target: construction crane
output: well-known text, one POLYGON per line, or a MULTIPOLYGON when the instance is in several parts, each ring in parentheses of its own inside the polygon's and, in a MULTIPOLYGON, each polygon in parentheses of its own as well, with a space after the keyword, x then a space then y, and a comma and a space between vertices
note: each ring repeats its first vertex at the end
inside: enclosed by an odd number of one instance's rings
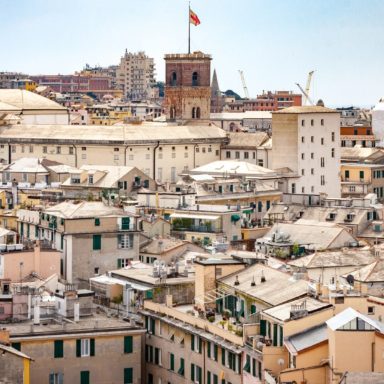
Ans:
POLYGON ((308 73, 308 74, 305 91, 298 82, 296 84, 304 96, 304 100, 303 105, 307 105, 307 101, 308 102, 312 105, 314 105, 314 103, 311 99, 309 95, 310 91, 311 82, 313 74, 314 74, 314 70, 313 70, 308 73))
POLYGON ((239 70, 240 77, 242 82, 244 93, 246 98, 249 99, 249 97, 248 88, 247 88, 245 80, 243 71, 241 70, 239 70))

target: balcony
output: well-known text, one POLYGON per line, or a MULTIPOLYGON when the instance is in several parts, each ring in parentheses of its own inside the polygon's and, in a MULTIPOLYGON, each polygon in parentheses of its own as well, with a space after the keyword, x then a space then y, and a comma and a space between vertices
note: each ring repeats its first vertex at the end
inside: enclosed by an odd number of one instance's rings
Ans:
POLYGON ((172 227, 172 231, 189 232, 211 233, 220 233, 223 231, 219 228, 217 228, 207 225, 192 225, 184 227, 175 225, 172 227))

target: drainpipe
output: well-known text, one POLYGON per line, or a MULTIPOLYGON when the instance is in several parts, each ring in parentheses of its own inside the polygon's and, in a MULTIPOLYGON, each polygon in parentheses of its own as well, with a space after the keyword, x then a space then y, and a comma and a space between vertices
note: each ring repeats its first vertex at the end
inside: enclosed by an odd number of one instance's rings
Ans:
POLYGON ((128 165, 126 164, 127 154, 127 148, 130 146, 126 145, 124 151, 124 166, 128 165))
POLYGON ((11 149, 11 145, 9 140, 8 143, 8 164, 11 164, 12 160, 11 149))
POLYGON ((75 166, 77 169, 77 149, 76 145, 72 144, 73 149, 74 147, 75 159, 75 166))
POLYGON ((157 149, 160 145, 160 141, 158 141, 156 145, 153 149, 153 180, 156 180, 156 151, 157 149))

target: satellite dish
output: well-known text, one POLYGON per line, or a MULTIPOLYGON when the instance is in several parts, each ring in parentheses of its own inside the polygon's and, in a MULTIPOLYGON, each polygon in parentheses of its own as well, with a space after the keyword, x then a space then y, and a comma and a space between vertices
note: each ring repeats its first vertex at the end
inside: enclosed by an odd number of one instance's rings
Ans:
POLYGON ((153 266, 156 268, 158 268, 160 264, 158 260, 155 260, 153 266))
POLYGON ((279 358, 281 359, 277 359, 279 360, 277 361, 279 366, 283 366, 285 362, 283 358, 279 358))
POLYGON ((346 279, 347 281, 350 285, 354 285, 354 276, 350 274, 349 274, 346 279))

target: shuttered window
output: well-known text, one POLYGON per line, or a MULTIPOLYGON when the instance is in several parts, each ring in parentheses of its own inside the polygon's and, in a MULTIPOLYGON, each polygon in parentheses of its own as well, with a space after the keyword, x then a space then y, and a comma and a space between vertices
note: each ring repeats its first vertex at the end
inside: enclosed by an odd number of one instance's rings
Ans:
POLYGON ((80 384, 89 384, 90 382, 90 372, 88 371, 81 371, 80 374, 80 384))
POLYGON ((62 358, 64 357, 63 340, 55 340, 54 343, 54 358, 62 358))
POLYGON ((133 368, 124 368, 124 384, 132 384, 133 382, 133 368))
POLYGON ((124 352, 125 354, 134 352, 133 351, 133 337, 131 336, 125 336, 124 339, 124 352))
POLYGON ((93 235, 93 250, 101 250, 101 235, 93 235))
POLYGON ((123 217, 122 220, 121 229, 124 230, 129 230, 130 220, 130 218, 128 217, 123 217))

